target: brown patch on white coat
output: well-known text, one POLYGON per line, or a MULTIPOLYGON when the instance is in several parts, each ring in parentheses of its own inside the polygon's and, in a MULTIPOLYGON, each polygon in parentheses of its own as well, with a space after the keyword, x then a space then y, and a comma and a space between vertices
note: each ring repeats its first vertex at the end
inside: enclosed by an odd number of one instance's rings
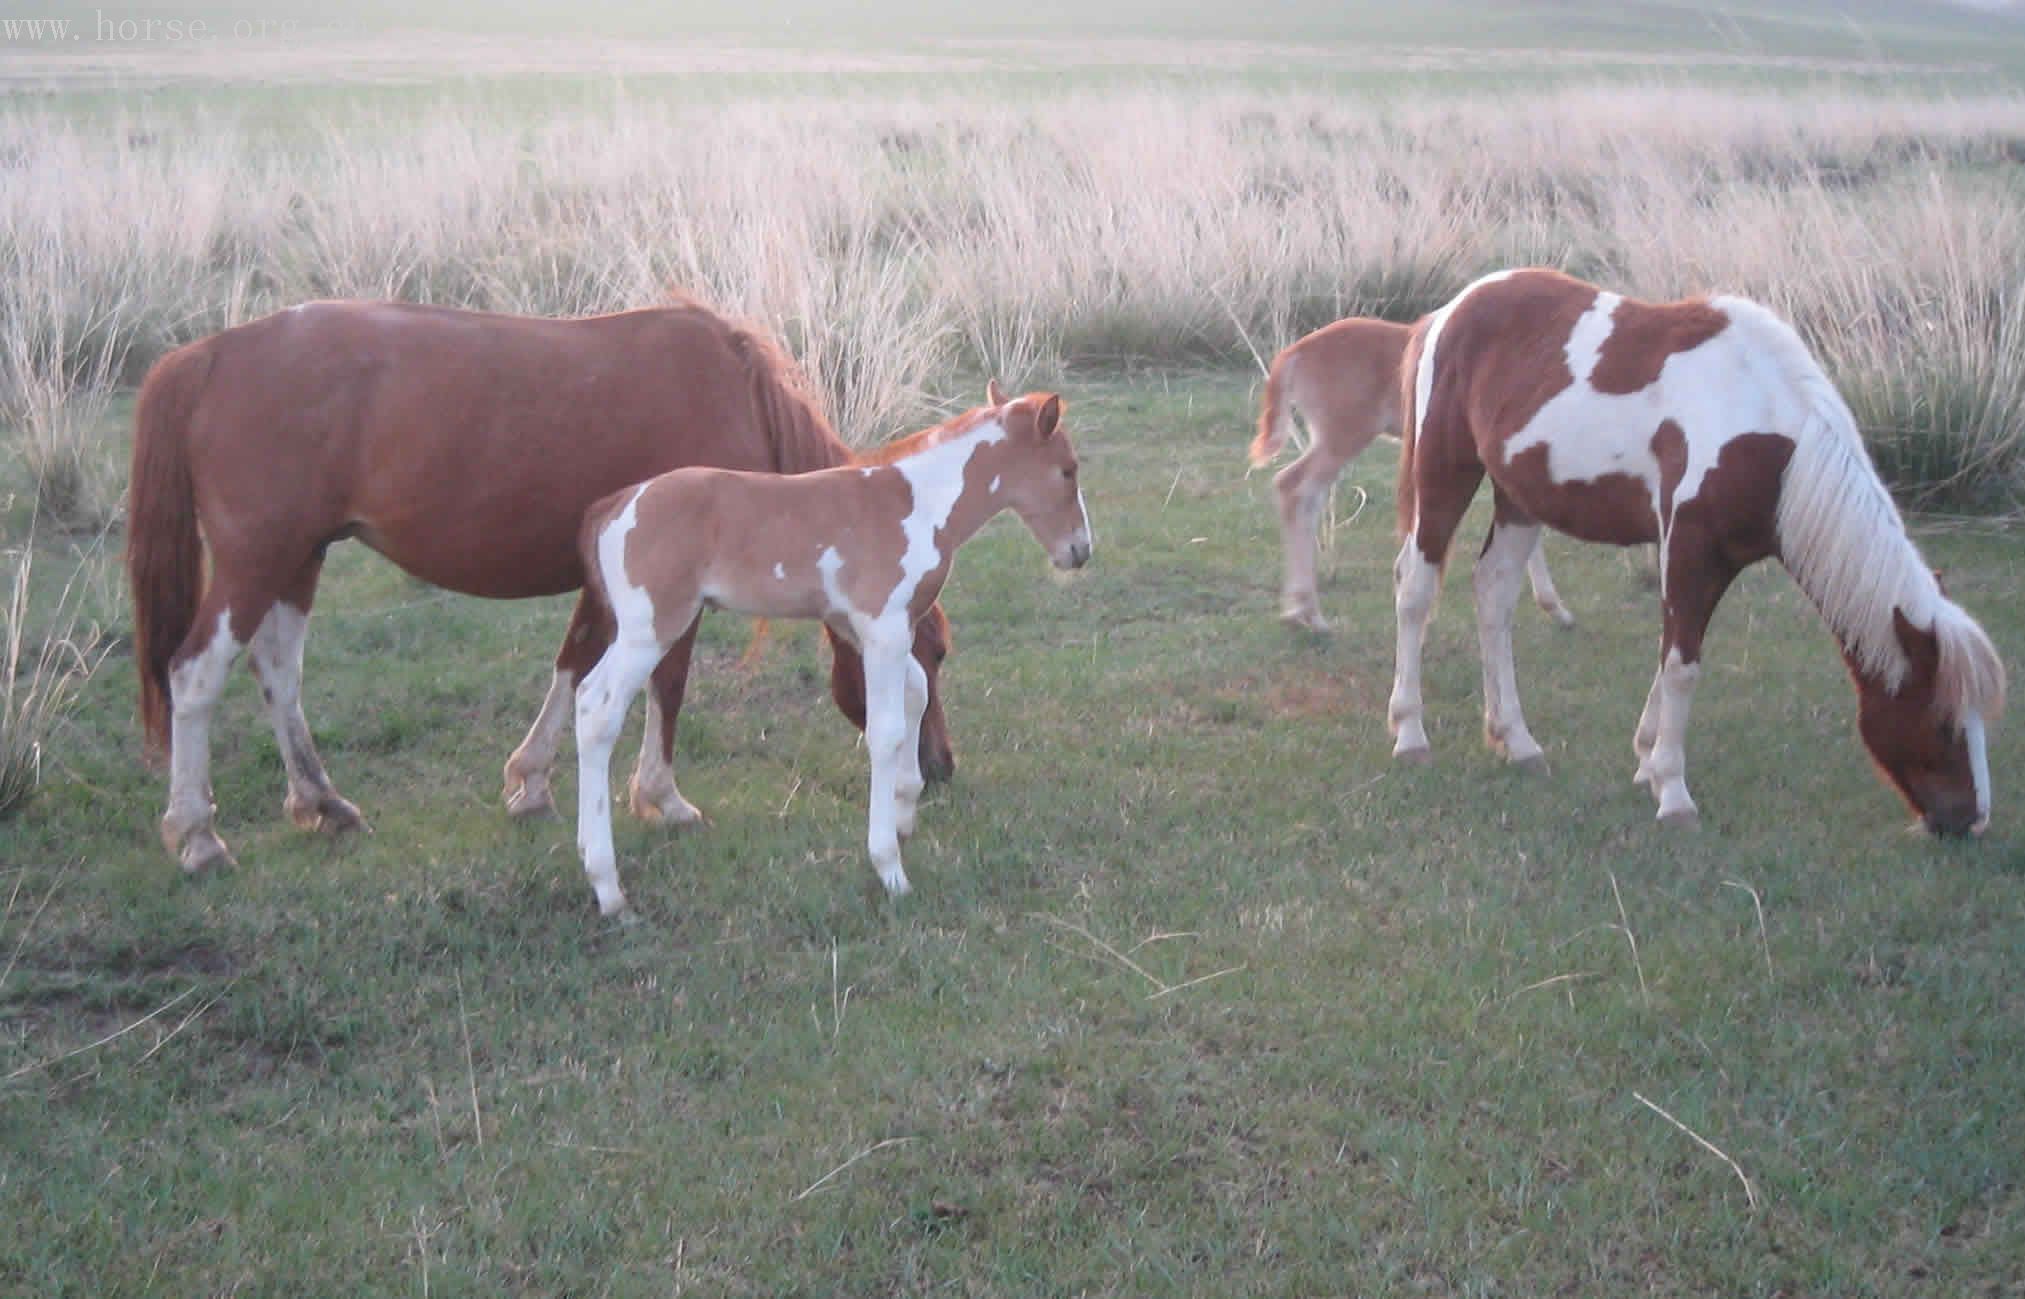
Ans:
MULTIPOLYGON (((1290 437, 1296 412, 1306 421, 1312 438, 1308 450, 1274 477, 1284 556, 1280 620, 1321 633, 1330 629, 1319 609, 1316 530, 1332 487, 1346 466, 1380 436, 1399 436, 1401 366, 1412 327, 1370 318, 1347 318, 1310 333, 1277 353, 1266 376, 1257 433, 1248 450, 1254 468, 1269 464, 1290 437)), ((1572 626, 1574 618, 1559 596, 1540 548, 1527 561, 1535 602, 1561 626, 1572 626)))
POLYGON ((626 707, 671 645, 692 635, 703 610, 714 607, 767 618, 818 619, 864 659, 867 743, 872 770, 867 846, 888 892, 908 892, 898 844, 912 830, 922 782, 917 739, 926 698, 925 673, 909 652, 949 573, 957 548, 1003 508, 1015 511, 1062 569, 1082 566, 1093 544, 1059 397, 1036 393, 1008 402, 993 383, 992 403, 915 437, 890 461, 791 476, 681 469, 607 498, 587 512, 579 542, 590 595, 600 606, 594 647, 601 653, 578 691, 579 845, 602 914, 624 910, 610 828, 609 758, 626 707))
POLYGON ((1545 762, 1518 708, 1509 627, 1519 565, 1544 524, 1586 540, 1621 545, 1659 543, 1663 618, 1660 664, 1634 737, 1638 781, 1652 788, 1661 821, 1692 823, 1698 816, 1684 779, 1684 737, 1706 623, 1740 569, 1767 556, 1780 558, 1838 636, 1859 695, 1859 732, 1880 770, 1933 832, 1981 831, 1991 812, 1984 725, 2003 708, 2003 664, 1980 626, 1938 589, 1877 476, 1846 405, 1790 327, 1759 306, 1731 296, 1657 305, 1628 300, 1550 270, 1521 270, 1485 277, 1416 327, 1403 368, 1404 439, 1399 498, 1404 543, 1395 566, 1399 650, 1389 716, 1397 758, 1423 761, 1428 751, 1420 694, 1420 645, 1450 542, 1480 479, 1492 478, 1497 514, 1475 572, 1488 742, 1518 764, 1545 762))

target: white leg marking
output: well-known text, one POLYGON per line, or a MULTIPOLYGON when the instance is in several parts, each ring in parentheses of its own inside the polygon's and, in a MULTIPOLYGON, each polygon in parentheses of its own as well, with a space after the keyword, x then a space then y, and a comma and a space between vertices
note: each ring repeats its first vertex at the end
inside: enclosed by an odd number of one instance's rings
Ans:
POLYGON ((906 626, 877 626, 863 637, 863 659, 866 678, 866 740, 871 766, 871 785, 868 814, 868 849, 873 865, 888 893, 897 896, 911 891, 902 865, 896 816, 900 767, 908 730, 905 719, 909 644, 906 626))
POLYGON ((1658 723, 1654 745, 1646 764, 1650 785, 1658 800, 1658 819, 1668 823, 1693 824, 1699 815, 1685 783, 1684 739, 1700 665, 1683 663, 1678 650, 1669 650, 1659 673, 1658 723))
POLYGON ((901 745, 896 786, 895 822, 898 835, 905 839, 915 832, 919 798, 925 786, 919 760, 920 730, 928 698, 926 671, 910 652, 904 659, 906 673, 904 705, 905 735, 901 745))
POLYGON ((1525 724, 1517 693, 1511 622, 1529 555, 1537 553, 1540 531, 1539 527, 1495 523, 1490 543, 1477 562, 1473 574, 1485 700, 1485 735, 1488 744, 1514 764, 1537 765, 1544 761, 1542 751, 1525 724))
POLYGON ((624 910, 627 902, 619 885, 611 826, 610 757, 623 726, 624 711, 649 677, 661 656, 660 647, 652 640, 629 639, 615 642, 583 681, 576 698, 576 733, 579 767, 579 848, 602 915, 611 916, 624 910))
POLYGON ((1569 627, 1574 624, 1574 617, 1559 595, 1545 558, 1542 532, 1541 539, 1536 542, 1532 553, 1527 562, 1527 571, 1536 604, 1560 626, 1569 627))
POLYGON ((240 647, 230 632, 230 611, 221 611, 211 639, 205 649, 174 667, 169 674, 171 709, 170 794, 160 830, 165 844, 187 871, 197 871, 214 862, 230 858, 214 832, 210 782, 210 721, 240 647))
POLYGON ((1299 459, 1275 476, 1284 554, 1281 620, 1325 632, 1328 626, 1319 609, 1317 566, 1317 529, 1331 486, 1344 466, 1323 454, 1319 433, 1317 442, 1299 459))
POLYGON ((1663 661, 1656 670, 1634 734, 1634 748, 1637 764, 1633 780, 1635 785, 1649 785, 1652 779, 1650 757, 1657 739, 1665 665, 1663 661))
POLYGON ((503 799, 510 814, 516 817, 525 817, 554 811, 550 780, 563 726, 572 708, 575 679, 573 673, 558 668, 553 674, 539 711, 524 739, 507 760, 504 771, 503 799))
POLYGON ((248 648, 251 665, 260 685, 283 762, 288 788, 284 807, 295 824, 306 829, 344 830, 362 826, 357 809, 337 795, 315 749, 299 700, 308 615, 288 604, 277 602, 263 618, 248 648))
POLYGON ((694 825, 702 820, 701 812, 681 794, 674 778, 670 760, 664 754, 661 740, 664 718, 657 692, 649 688, 647 692, 645 728, 629 791, 629 805, 635 815, 650 823, 677 826, 694 825))
POLYGON ((1394 758, 1423 760, 1430 750, 1422 719, 1421 660, 1424 637, 1439 586, 1440 569, 1422 556, 1416 537, 1409 534, 1394 564, 1397 629, 1395 681, 1388 709, 1388 722, 1395 737, 1394 758))

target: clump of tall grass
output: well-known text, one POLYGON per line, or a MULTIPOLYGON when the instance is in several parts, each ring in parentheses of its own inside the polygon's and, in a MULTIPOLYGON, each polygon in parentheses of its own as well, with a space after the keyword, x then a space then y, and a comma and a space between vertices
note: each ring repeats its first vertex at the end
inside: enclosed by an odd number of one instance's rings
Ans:
POLYGON ((9 555, 13 567, 0 629, 0 820, 18 811, 39 785, 44 749, 71 712, 78 691, 103 659, 99 630, 82 622, 80 612, 83 568, 57 594, 46 629, 33 631, 33 546, 25 544, 9 555))

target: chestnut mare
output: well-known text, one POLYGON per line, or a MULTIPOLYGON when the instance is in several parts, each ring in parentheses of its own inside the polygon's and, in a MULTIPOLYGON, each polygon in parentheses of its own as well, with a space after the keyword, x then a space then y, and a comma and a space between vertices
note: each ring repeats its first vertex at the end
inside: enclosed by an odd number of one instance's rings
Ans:
POLYGON ((1000 511, 1012 508, 1061 569, 1081 567, 1093 542, 1058 396, 1036 393, 1008 402, 994 383, 987 389, 990 405, 894 443, 867 465, 789 477, 700 468, 679 469, 599 501, 585 516, 580 543, 586 602, 596 608, 583 651, 595 660, 578 693, 579 848, 602 915, 616 915, 627 907, 618 880, 610 817, 609 760, 628 704, 673 645, 693 637, 704 609, 715 607, 768 618, 817 619, 862 653, 868 705, 865 731, 871 766, 868 842, 873 865, 889 894, 908 893, 899 840, 913 832, 922 777, 916 755, 929 682, 910 652, 916 625, 935 604, 959 547, 1000 511))
POLYGON ((1660 663, 1635 733, 1636 781, 1651 788, 1661 822, 1693 824, 1698 816, 1684 778, 1684 739, 1707 621, 1741 568, 1777 556, 1835 633, 1859 697, 1859 732, 1879 770, 1934 833, 1981 832, 1991 813, 1984 724, 2002 710, 2004 666, 1983 630, 1939 589, 1873 466, 1849 409, 1792 328, 1761 306, 1730 296, 1659 305, 1630 300, 1547 269, 1486 276, 1417 326, 1407 359, 1399 507, 1405 542, 1396 561, 1397 667, 1389 714, 1398 759, 1426 758, 1419 670, 1424 632, 1451 539, 1482 477, 1492 478, 1495 518, 1474 575, 1488 742, 1518 764, 1544 763, 1519 709, 1509 627, 1520 572, 1544 525, 1594 543, 1659 545, 1662 615, 1660 663))
MULTIPOLYGON (((1281 621, 1319 632, 1330 630, 1317 601, 1316 530, 1330 491, 1343 469, 1377 437, 1399 435, 1400 372, 1412 327, 1369 318, 1349 318, 1316 330, 1283 349, 1273 360, 1266 379, 1257 433, 1248 450, 1252 466, 1265 467, 1280 451, 1291 433, 1296 411, 1307 423, 1312 439, 1307 451, 1274 477, 1284 554, 1281 621)), ((1527 560, 1535 602, 1561 626, 1573 626, 1574 618, 1559 596, 1540 547, 1527 560)))
MULTIPOLYGON (((331 302, 295 307, 168 353, 148 374, 136 410, 127 561, 134 599, 142 718, 152 748, 169 741, 171 780, 162 838, 187 871, 230 858, 214 829, 209 776, 209 722, 234 659, 247 648, 287 769, 286 813, 301 827, 340 831, 361 826, 359 811, 335 792, 312 743, 299 701, 304 635, 325 551, 332 542, 355 537, 416 577, 457 592, 492 598, 540 597, 577 589, 584 578, 575 543, 585 508, 618 488, 686 464, 788 474, 852 463, 776 344, 693 303, 578 320, 520 318, 411 305, 331 302)), ((548 776, 582 657, 587 611, 580 598, 539 718, 507 764, 505 800, 517 815, 551 810, 548 776)), ((697 818, 667 775, 693 640, 676 640, 657 672, 631 802, 643 816, 679 822, 697 818)), ((947 776, 954 762, 935 686, 948 632, 939 611, 918 623, 915 650, 930 686, 920 759, 931 776, 947 776)), ((834 641, 832 690, 840 707, 862 726, 863 680, 856 650, 834 641)))

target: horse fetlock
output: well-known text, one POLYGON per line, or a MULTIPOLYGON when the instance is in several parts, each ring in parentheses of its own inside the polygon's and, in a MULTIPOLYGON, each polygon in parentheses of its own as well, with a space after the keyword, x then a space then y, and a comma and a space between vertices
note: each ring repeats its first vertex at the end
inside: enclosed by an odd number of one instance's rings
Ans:
POLYGON ((195 875, 216 867, 235 865, 233 857, 213 828, 211 811, 207 808, 197 817, 179 816, 174 810, 162 818, 161 835, 164 845, 186 873, 195 875))
POLYGON ((284 809, 292 823, 301 829, 335 835, 356 831, 371 832, 357 807, 328 788, 305 791, 290 790, 284 802, 284 809))
POLYGON ((682 827, 698 825, 704 821, 704 815, 681 794, 672 780, 642 782, 636 774, 629 786, 629 808, 636 817, 649 824, 682 827))
POLYGON ((529 773, 517 781, 510 770, 503 790, 502 797, 509 815, 518 819, 558 815, 547 775, 539 773, 529 773))

